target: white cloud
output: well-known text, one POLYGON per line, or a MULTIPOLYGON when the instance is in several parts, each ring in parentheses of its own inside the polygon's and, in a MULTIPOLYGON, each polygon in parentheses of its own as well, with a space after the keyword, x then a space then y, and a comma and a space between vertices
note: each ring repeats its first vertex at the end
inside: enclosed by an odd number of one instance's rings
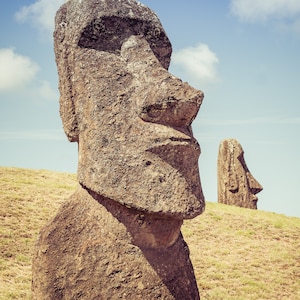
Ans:
POLYGON ((0 49, 0 91, 14 90, 15 89, 24 86, 35 78, 36 74, 39 70, 39 66, 28 57, 15 53, 14 49, 8 48, 0 49))
POLYGON ((36 27, 43 32, 45 32, 52 35, 54 28, 54 20, 56 12, 60 6, 64 3, 64 0, 37 0, 36 2, 28 6, 23 6, 15 15, 16 20, 20 22, 24 22, 29 21, 32 25, 36 27))
POLYGON ((217 77, 216 65, 217 65, 219 61, 217 55, 209 49, 209 47, 205 44, 199 44, 195 47, 190 47, 179 50, 174 52, 172 56, 172 64, 180 68, 190 80, 194 82, 196 81, 200 82, 212 82, 216 81, 217 77))
POLYGON ((49 82, 47 81, 42 81, 41 80, 40 85, 37 90, 38 95, 43 99, 50 100, 58 100, 59 97, 58 90, 57 91, 53 90, 49 82))
POLYGON ((57 90, 53 90, 49 82, 44 80, 39 79, 36 75, 40 68, 37 63, 36 63, 26 56, 16 53, 14 49, 10 48, 2 48, 0 51, 0 92, 18 92, 21 88, 23 94, 26 90, 26 94, 30 94, 34 97, 38 97, 38 99, 49 100, 57 100, 59 96, 57 90))
POLYGON ((260 21, 266 21, 270 19, 275 19, 280 20, 287 19, 291 20, 300 18, 300 0, 231 0, 230 8, 232 13, 238 17, 243 21, 253 22, 260 21))

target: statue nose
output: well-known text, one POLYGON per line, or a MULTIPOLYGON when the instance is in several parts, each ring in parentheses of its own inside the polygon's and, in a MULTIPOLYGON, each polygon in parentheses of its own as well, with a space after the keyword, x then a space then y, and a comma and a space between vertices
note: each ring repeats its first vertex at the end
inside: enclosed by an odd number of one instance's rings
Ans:
POLYGON ((249 190, 250 188, 251 193, 255 195, 256 194, 263 190, 263 188, 261 184, 255 179, 251 173, 247 173, 247 177, 249 185, 249 190))
POLYGON ((191 87, 188 83, 184 83, 179 79, 173 76, 165 69, 161 68, 159 74, 156 74, 155 78, 155 82, 148 90, 140 106, 140 111, 139 115, 141 119, 147 122, 157 123, 177 128, 190 126, 197 114, 204 97, 202 92, 191 87))
POLYGON ((189 127, 197 114, 204 97, 202 92, 192 87, 187 83, 183 83, 182 81, 171 74, 164 68, 155 56, 148 43, 143 37, 136 36, 132 36, 122 45, 121 55, 127 65, 128 70, 134 75, 136 82, 136 95, 138 110, 138 114, 141 119, 147 122, 157 123, 177 128, 189 127), (139 59, 135 58, 138 54, 139 59))

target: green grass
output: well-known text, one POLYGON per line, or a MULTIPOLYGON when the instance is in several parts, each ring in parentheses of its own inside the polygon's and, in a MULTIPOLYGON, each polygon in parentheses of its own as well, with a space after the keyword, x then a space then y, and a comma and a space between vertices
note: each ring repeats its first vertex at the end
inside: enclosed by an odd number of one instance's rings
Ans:
MULTIPOLYGON (((277 214, 246 209, 208 202, 205 213, 193 220, 185 221, 182 231, 189 246, 197 280, 202 299, 228 299, 232 300, 255 299, 300 299, 300 219, 277 214)), ((14 168, 0 168, 0 299, 30 299, 31 289, 31 262, 33 246, 40 230, 55 213, 62 202, 75 190, 77 185, 76 176, 72 174, 52 172, 44 170, 33 170, 14 168)))

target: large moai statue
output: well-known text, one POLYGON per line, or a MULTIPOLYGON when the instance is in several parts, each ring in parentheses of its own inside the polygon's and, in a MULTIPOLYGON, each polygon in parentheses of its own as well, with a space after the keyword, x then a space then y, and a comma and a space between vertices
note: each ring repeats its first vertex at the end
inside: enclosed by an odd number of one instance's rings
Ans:
POLYGON ((257 203, 258 199, 256 194, 260 192, 263 188, 250 172, 244 160, 244 151, 240 143, 235 139, 225 139, 219 144, 218 165, 218 202, 225 204, 233 205, 246 208, 257 209, 257 203))
POLYGON ((203 93, 193 88, 168 72, 171 53, 171 45, 157 16, 148 8, 134 0, 68 0, 58 10, 55 22, 54 45, 59 77, 60 101, 60 112, 66 134, 71 142, 78 142, 78 190, 62 206, 53 220, 42 229, 37 242, 33 259, 33 279, 32 283, 33 299, 43 300, 78 299, 200 299, 187 245, 181 234, 180 229, 184 219, 192 219, 203 212, 205 204, 199 176, 198 163, 200 148, 192 133, 191 124, 196 116, 203 99, 203 93))

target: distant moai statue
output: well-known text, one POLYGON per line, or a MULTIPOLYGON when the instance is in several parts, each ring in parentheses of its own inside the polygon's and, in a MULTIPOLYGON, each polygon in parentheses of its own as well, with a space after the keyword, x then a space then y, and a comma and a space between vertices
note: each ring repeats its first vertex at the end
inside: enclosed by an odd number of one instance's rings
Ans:
POLYGON ((256 194, 260 192, 263 188, 259 182, 253 177, 248 168, 244 159, 244 151, 240 143, 235 139, 225 139, 219 144, 218 165, 218 202, 225 204, 233 205, 246 208, 257 209, 257 203, 258 199, 256 194))
POLYGON ((198 163, 200 148, 192 133, 191 124, 198 112, 204 96, 202 92, 191 87, 168 72, 172 48, 168 38, 157 16, 149 8, 134 0, 68 0, 61 6, 56 15, 54 38, 54 47, 59 77, 60 101, 60 113, 66 135, 70 141, 78 143, 78 189, 60 209, 52 221, 41 230, 33 258, 33 278, 32 283, 33 299, 43 300, 78 299, 200 299, 187 245, 179 231, 184 220, 194 218, 203 212, 205 204, 200 181, 198 163))

